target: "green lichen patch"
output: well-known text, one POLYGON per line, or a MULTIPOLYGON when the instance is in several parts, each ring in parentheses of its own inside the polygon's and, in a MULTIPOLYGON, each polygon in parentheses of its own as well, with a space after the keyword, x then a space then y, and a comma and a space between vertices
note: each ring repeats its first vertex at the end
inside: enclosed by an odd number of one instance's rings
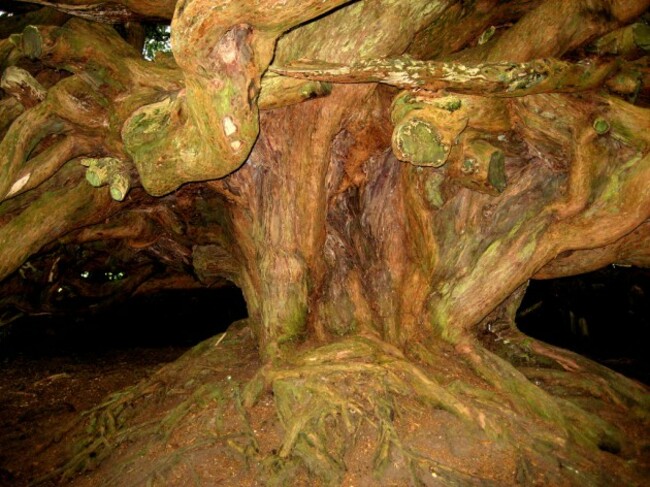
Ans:
POLYGON ((633 28, 634 36, 634 41, 637 46, 645 51, 650 51, 650 26, 644 23, 636 23, 633 28))
POLYGON ((105 158, 85 158, 81 160, 81 164, 87 168, 85 175, 86 180, 94 187, 100 187, 109 184, 111 197, 117 201, 123 201, 131 186, 130 176, 124 162, 116 158, 107 157, 105 158))
POLYGON ((507 185, 505 169, 505 157, 503 152, 499 150, 493 153, 490 159, 488 170, 488 180, 492 187, 493 187, 500 193, 504 191, 507 185))
POLYGON ((431 174, 427 177, 425 185, 425 196, 430 205, 436 208, 441 208, 445 202, 442 192, 442 185, 445 180, 444 175, 438 172, 431 172, 431 174))
POLYGON ((414 110, 424 108, 424 102, 420 101, 414 94, 408 91, 406 91, 395 97, 392 104, 391 111, 391 120, 393 124, 396 124, 405 118, 408 113, 414 110))
POLYGON ((597 134, 602 135, 606 134, 610 129, 610 125, 608 121, 603 118, 596 118, 593 123, 593 127, 597 134))
POLYGON ((446 162, 449 148, 442 143, 441 144, 440 135, 432 125, 425 121, 416 118, 412 118, 406 122, 397 126, 393 134, 393 147, 397 156, 400 160, 407 161, 415 165, 438 167, 446 162))

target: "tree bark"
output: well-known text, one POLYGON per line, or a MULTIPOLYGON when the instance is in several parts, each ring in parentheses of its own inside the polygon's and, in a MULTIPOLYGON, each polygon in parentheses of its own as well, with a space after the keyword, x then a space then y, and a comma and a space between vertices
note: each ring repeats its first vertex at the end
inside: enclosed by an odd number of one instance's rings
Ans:
MULTIPOLYGON (((185 0, 178 3, 172 21, 173 62, 147 62, 109 27, 76 18, 61 26, 29 26, 0 46, 4 72, 2 110, 12 119, 0 144, 0 277, 15 285, 47 244, 90 246, 102 240, 121 243, 113 252, 136 266, 139 278, 124 283, 123 293, 169 284, 151 262, 162 263, 174 283, 212 285, 225 277, 244 291, 250 318, 233 333, 197 347, 184 361, 92 412, 89 431, 63 472, 77 472, 148 429, 147 410, 127 407, 153 395, 167 409, 160 430, 180 424, 193 433, 213 409, 213 398, 229 409, 233 419, 204 443, 191 441, 178 455, 217 444, 241 457, 241 482, 287 483, 295 473, 326 486, 362 482, 345 465, 358 454, 364 469, 402 485, 604 485, 616 478, 632 486, 643 478, 642 443, 630 433, 635 427, 647 433, 648 388, 569 352, 529 339, 518 331, 513 320, 529 279, 567 275, 616 262, 647 266, 650 207, 650 115, 647 105, 618 97, 634 59, 611 59, 611 40, 595 40, 637 19, 650 2, 511 2, 511 11, 493 1, 231 1, 185 0), (499 459, 495 467, 459 465, 453 448, 420 438, 410 426, 431 415, 438 421, 428 424, 453 445, 452 431, 499 459), (204 381, 181 406, 164 391, 198 376, 205 363, 227 387, 204 381), (232 356, 239 342, 258 352, 255 375, 232 356), (247 419, 262 416, 276 436, 264 436, 247 419), (582 55, 594 51, 602 57, 585 60, 582 55), (424 42, 444 38, 438 46, 424 42)), ((102 21, 166 18, 174 2, 98 2, 82 0, 55 5, 69 14, 102 21)))

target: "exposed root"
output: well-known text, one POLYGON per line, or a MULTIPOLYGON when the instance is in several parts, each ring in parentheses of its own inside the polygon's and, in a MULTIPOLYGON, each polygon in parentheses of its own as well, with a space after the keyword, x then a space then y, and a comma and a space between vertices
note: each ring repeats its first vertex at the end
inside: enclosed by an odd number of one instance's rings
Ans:
MULTIPOLYGON (((76 479, 74 485, 192 485, 214 485, 323 486, 356 485, 370 476, 383 485, 479 486, 502 485, 606 485, 612 482, 640 485, 641 474, 633 461, 643 452, 624 446, 624 432, 616 430, 605 412, 592 410, 568 395, 559 397, 527 380, 540 370, 514 369, 509 363, 476 344, 469 352, 443 346, 418 350, 416 361, 377 339, 355 337, 307 351, 290 362, 257 368, 253 343, 246 327, 240 326, 227 336, 206 341, 144 383, 110 397, 105 403, 86 414, 87 426, 82 447, 58 474, 97 468, 97 472, 76 479)), ((606 403, 623 409, 627 401, 606 403)), ((549 369, 555 377, 561 368, 549 369)), ((582 392, 594 387, 584 383, 582 392)))
POLYGON ((469 425, 477 413, 458 400, 443 387, 402 356, 389 353, 380 344, 368 339, 354 338, 323 347, 309 352, 284 368, 265 369, 250 383, 245 393, 247 406, 252 406, 263 390, 259 385, 260 380, 272 389, 280 420, 285 430, 284 440, 275 458, 265 459, 265 463, 273 466, 273 475, 281 485, 283 479, 289 478, 297 460, 303 463, 307 470, 326 485, 340 485, 346 474, 345 456, 357 441, 364 427, 368 426, 375 431, 377 444, 372 457, 373 470, 377 479, 382 478, 390 464, 398 457, 403 464, 412 485, 421 485, 423 477, 447 479, 450 485, 469 485, 470 476, 447 467, 404 444, 395 425, 395 416, 410 413, 409 409, 437 409, 446 411, 469 425))
POLYGON ((495 353, 514 366, 527 382, 543 392, 549 402, 556 404, 573 438, 582 443, 591 444, 600 450, 619 455, 625 458, 634 457, 640 453, 635 446, 625 440, 621 427, 626 423, 634 423, 647 433, 650 423, 650 392, 641 384, 574 353, 535 340, 523 334, 509 320, 490 324, 490 333, 482 335, 482 342, 495 353))

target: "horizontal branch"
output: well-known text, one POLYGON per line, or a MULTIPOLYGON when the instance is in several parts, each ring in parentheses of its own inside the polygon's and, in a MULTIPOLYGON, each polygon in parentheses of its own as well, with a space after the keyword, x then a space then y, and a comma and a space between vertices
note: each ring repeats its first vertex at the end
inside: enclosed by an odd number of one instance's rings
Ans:
POLYGON ((108 2, 104 0, 65 0, 61 1, 41 0, 18 0, 25 3, 29 3, 51 7, 66 14, 97 22, 113 24, 123 23, 136 20, 156 20, 171 19, 177 0, 112 0, 108 2))
POLYGON ((609 33, 595 41, 589 48, 599 55, 616 55, 625 57, 630 56, 639 55, 650 50, 650 26, 642 23, 635 23, 609 33))
POLYGON ((14 177, 15 181, 4 199, 12 198, 37 187, 58 171, 65 163, 78 156, 89 153, 98 146, 98 140, 80 135, 74 135, 72 136, 65 136, 62 141, 55 142, 37 155, 31 158, 24 163, 20 170, 14 177))
POLYGON ((119 213, 114 217, 95 225, 85 227, 71 233, 60 239, 61 243, 66 244, 70 243, 81 244, 103 240, 123 240, 127 241, 130 247, 139 248, 147 247, 151 245, 162 235, 160 222, 153 218, 150 218, 148 210, 127 210, 119 213))
POLYGON ((329 95, 331 91, 331 84, 325 82, 306 80, 302 80, 278 75, 274 73, 266 72, 261 81, 261 87, 258 102, 260 110, 274 109, 291 105, 314 98, 329 95))
POLYGON ((360 61, 350 65, 331 63, 320 61, 297 61, 285 66, 270 66, 270 70, 277 73, 298 78, 341 83, 382 83, 405 89, 418 89, 432 91, 444 89, 451 92, 509 97, 513 97, 550 92, 576 92, 590 89, 600 85, 619 67, 616 61, 600 62, 588 61, 572 63, 551 58, 522 63, 501 62, 468 64, 452 62, 420 61, 409 58, 397 58, 360 61))
POLYGON ((581 274, 597 270, 612 264, 623 266, 650 267, 650 222, 645 222, 633 231, 612 243, 601 247, 568 251, 561 254, 542 267, 532 278, 538 279, 552 279, 581 274))

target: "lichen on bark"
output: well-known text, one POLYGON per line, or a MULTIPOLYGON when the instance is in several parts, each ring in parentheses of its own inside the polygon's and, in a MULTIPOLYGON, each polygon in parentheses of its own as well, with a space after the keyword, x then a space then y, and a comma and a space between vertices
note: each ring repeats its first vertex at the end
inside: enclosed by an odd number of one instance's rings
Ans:
MULTIPOLYGON (((125 294, 171 283, 205 287, 227 277, 243 290, 250 318, 220 337, 198 346, 178 363, 91 412, 88 432, 80 432, 79 451, 59 473, 76 473, 112 453, 120 463, 140 448, 152 453, 153 467, 136 455, 137 478, 115 467, 116 481, 146 481, 160 474, 187 479, 181 458, 195 459, 215 448, 243 485, 256 483, 359 484, 371 476, 405 486, 442 482, 451 485, 605 485, 615 477, 633 485, 644 475, 636 463, 644 446, 634 428, 647 431, 648 389, 575 355, 521 336, 512 320, 529 278, 565 275, 620 261, 647 265, 650 192, 648 93, 636 47, 625 60, 611 56, 612 39, 596 40, 636 20, 650 2, 476 2, 401 0, 304 2, 183 0, 177 4, 171 27, 175 62, 147 62, 110 27, 75 18, 62 25, 33 26, 0 45, 4 70, 21 65, 44 89, 27 77, 6 87, 0 107, 11 118, 0 146, 0 240, 9 249, 0 260, 0 277, 25 286, 18 269, 29 258, 48 260, 56 245, 93 250, 105 238, 125 262, 145 260, 138 278, 122 288, 125 294), (469 465, 466 459, 487 452, 500 460, 469 465), (156 401, 156 427, 152 431, 146 401, 156 401), (111 177, 128 176, 132 189, 126 194, 111 177), (425 438, 417 430, 418 421, 426 422, 425 438), (226 410, 233 421, 218 422, 226 410)), ((123 15, 163 15, 170 3, 117 2, 123 15)), ((98 2, 79 0, 73 4, 95 13, 98 2)), ((96 481, 111 467, 102 465, 88 479, 96 481)), ((205 477, 219 474, 216 461, 205 477)))

